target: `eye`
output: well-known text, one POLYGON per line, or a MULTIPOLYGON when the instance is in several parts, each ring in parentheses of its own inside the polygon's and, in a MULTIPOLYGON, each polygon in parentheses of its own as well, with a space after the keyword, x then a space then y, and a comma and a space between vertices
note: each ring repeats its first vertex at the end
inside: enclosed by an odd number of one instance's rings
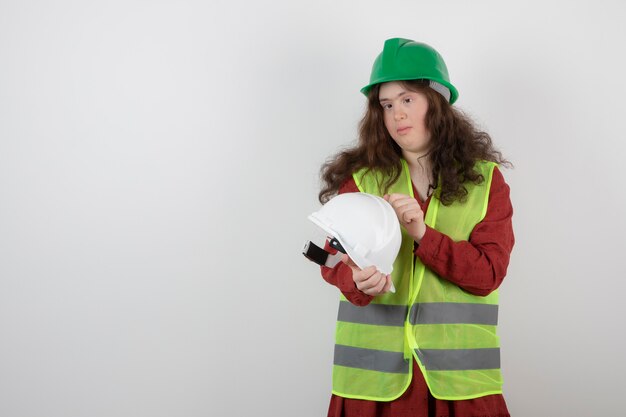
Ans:
POLYGON ((393 106, 389 103, 385 103, 381 104, 381 105, 384 110, 390 110, 392 107, 393 106))
POLYGON ((412 103, 413 102, 413 98, 411 97, 405 97, 403 101, 408 104, 408 103, 412 103))

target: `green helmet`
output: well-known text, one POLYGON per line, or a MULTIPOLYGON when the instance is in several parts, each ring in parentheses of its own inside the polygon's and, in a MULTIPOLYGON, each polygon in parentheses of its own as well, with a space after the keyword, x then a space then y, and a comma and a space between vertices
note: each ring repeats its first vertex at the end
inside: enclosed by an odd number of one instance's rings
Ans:
POLYGON ((444 96, 452 105, 458 97, 458 91, 450 82, 447 67, 441 55, 429 45, 402 38, 393 38, 385 41, 384 48, 375 60, 373 65, 369 84, 360 90, 366 96, 373 85, 385 82, 420 79, 431 80, 430 87, 444 96))

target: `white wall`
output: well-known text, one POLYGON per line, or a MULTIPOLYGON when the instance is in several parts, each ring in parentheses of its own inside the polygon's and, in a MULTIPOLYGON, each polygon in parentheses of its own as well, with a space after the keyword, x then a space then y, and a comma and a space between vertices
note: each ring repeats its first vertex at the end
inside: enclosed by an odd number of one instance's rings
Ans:
POLYGON ((288 1, 239 3, 222 1, 69 1, 0 0, 0 415, 7 417, 325 415, 328 403, 337 293, 299 253, 303 242, 317 233, 305 216, 317 209, 318 169, 324 159, 352 141, 365 101, 358 91, 367 81, 371 64, 386 38, 400 36, 428 42, 444 55, 461 96, 457 104, 486 128, 516 169, 503 172, 512 189, 517 241, 508 275, 501 290, 501 331, 506 398, 513 416, 610 415, 621 406, 624 343, 623 324, 625 201, 623 189, 625 64, 623 1, 428 2, 406 1, 288 1))

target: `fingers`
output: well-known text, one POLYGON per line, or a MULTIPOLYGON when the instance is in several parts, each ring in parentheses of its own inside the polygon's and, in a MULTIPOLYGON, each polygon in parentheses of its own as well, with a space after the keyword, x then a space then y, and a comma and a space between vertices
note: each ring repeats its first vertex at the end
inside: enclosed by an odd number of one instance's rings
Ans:
POLYGON ((421 208, 408 208, 408 207, 398 211, 398 216, 402 223, 410 223, 415 220, 418 220, 424 217, 421 208))
POLYGON ((400 201, 407 200, 414 200, 413 198, 408 195, 404 194, 396 193, 391 193, 393 194, 388 194, 383 197, 385 200, 389 202, 392 206, 396 203, 400 201))
POLYGON ((414 220, 418 220, 424 216, 422 210, 417 200, 407 195, 395 193, 395 194, 385 195, 385 200, 391 204, 399 219, 404 225, 414 220))
POLYGON ((385 293, 389 291, 390 291, 393 282, 391 279, 391 275, 386 275, 385 285, 383 289, 384 294, 385 293))
POLYGON ((374 266, 370 266, 353 274, 353 278, 358 289, 363 292, 369 295, 379 295, 388 291, 391 285, 391 281, 388 275, 386 275, 376 270, 374 266))
POLYGON ((392 283, 390 275, 386 275, 378 271, 375 266, 369 266, 361 270, 347 254, 343 254, 340 260, 352 269, 354 282, 358 289, 366 294, 374 296, 383 294, 389 291, 392 283))
POLYGON ((390 196, 388 201, 392 206, 396 210, 400 208, 407 207, 415 207, 420 208, 418 201, 414 198, 405 195, 399 194, 394 194, 390 196))
POLYGON ((354 269, 359 267, 352 261, 347 254, 343 254, 341 257, 341 261, 347 265, 354 269))
POLYGON ((381 294, 385 292, 384 290, 387 285, 387 280, 386 275, 385 275, 381 273, 380 275, 380 279, 378 283, 371 291, 372 294, 375 295, 381 294))
POLYGON ((377 274, 380 274, 374 266, 370 266, 363 269, 354 268, 353 279, 358 288, 362 291, 374 287, 378 282, 377 274))

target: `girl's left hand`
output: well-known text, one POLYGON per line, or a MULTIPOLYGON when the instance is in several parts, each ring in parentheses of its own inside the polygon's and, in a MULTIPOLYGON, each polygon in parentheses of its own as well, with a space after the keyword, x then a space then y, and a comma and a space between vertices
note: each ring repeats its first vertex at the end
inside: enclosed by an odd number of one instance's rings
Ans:
POLYGON ((419 243, 426 231, 426 226, 424 220, 424 214, 417 200, 405 194, 394 193, 383 197, 386 201, 390 203, 396 213, 400 223, 407 231, 411 235, 415 241, 419 243))

